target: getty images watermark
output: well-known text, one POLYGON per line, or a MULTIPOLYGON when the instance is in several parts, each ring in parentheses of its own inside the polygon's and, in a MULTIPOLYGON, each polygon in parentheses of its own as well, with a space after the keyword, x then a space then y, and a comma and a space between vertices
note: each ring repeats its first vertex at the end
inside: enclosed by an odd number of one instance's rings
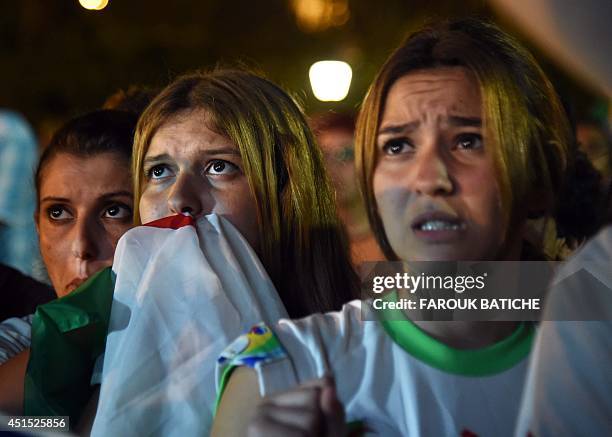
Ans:
MULTIPOLYGON (((507 262, 388 262, 366 263, 361 266, 362 298, 368 302, 362 315, 365 319, 378 319, 383 311, 386 319, 409 319, 419 321, 537 321, 547 318, 543 311, 549 294, 556 289, 567 289, 568 283, 580 289, 586 287, 590 296, 595 296, 599 293, 611 293, 610 284, 591 275, 587 268, 578 269, 567 277, 561 279, 555 275, 562 263, 539 261, 507 262)), ((579 305, 556 318, 564 320, 599 320, 606 319, 595 302, 589 303, 583 292, 577 291, 573 294, 582 294, 579 305)))

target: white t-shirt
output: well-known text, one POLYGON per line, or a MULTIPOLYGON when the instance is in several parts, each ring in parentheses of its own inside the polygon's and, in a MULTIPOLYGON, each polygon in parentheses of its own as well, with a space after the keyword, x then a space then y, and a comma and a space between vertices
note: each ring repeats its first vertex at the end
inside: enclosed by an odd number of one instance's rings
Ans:
POLYGON ((441 343, 426 334, 410 321, 402 320, 372 321, 373 317, 362 318, 360 301, 352 301, 339 312, 314 315, 297 321, 281 320, 272 331, 260 324, 230 345, 219 359, 218 382, 222 391, 232 367, 244 364, 257 370, 262 396, 289 389, 297 384, 328 374, 334 376, 339 397, 345 407, 348 422, 360 421, 373 435, 390 436, 422 435, 427 436, 505 436, 514 432, 534 329, 532 325, 523 324, 509 337, 491 346, 476 350, 458 350, 441 343))

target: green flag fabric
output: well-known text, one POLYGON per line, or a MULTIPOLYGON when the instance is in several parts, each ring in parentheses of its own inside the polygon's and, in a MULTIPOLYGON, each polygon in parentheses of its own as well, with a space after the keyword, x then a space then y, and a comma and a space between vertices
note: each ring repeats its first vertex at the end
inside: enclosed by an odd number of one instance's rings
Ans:
POLYGON ((72 424, 76 424, 82 411, 92 394, 93 388, 90 383, 95 362, 104 350, 114 288, 114 274, 109 267, 94 275, 71 294, 38 307, 32 323, 32 341, 24 388, 24 414, 52 416, 56 415, 69 416, 72 424))

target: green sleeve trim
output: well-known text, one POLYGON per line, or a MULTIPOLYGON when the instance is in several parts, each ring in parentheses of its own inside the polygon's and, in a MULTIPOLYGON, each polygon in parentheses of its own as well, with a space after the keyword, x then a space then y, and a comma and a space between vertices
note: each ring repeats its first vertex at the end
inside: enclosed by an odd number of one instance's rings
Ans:
POLYGON ((219 388, 216 399, 214 408, 213 417, 215 416, 219 407, 221 400, 223 394, 226 388, 232 373, 239 366, 233 365, 224 368, 221 375, 219 384, 219 388))
POLYGON ((263 364, 285 358, 287 357, 286 353, 279 341, 270 328, 263 323, 260 323, 253 326, 247 333, 240 336, 231 343, 220 355, 217 361, 221 373, 219 379, 219 387, 215 404, 215 415, 220 402, 222 395, 225 390, 230 378, 231 374, 236 367, 243 366, 249 367, 255 369, 263 364))
POLYGON ((450 373, 466 376, 478 377, 492 375, 500 373, 511 368, 527 357, 531 349, 535 333, 534 325, 530 323, 521 323, 517 329, 508 337, 492 345, 478 349, 457 349, 449 346, 433 338, 423 331, 408 318, 402 310, 386 309, 378 312, 383 326, 388 335, 403 349, 412 356, 440 370, 450 373))
POLYGON ((94 275, 71 294, 38 307, 32 322, 32 339, 29 362, 26 373, 24 391, 24 415, 69 415, 72 422, 76 424, 83 408, 93 393, 90 382, 96 358, 104 351, 114 288, 114 274, 109 266, 94 275))

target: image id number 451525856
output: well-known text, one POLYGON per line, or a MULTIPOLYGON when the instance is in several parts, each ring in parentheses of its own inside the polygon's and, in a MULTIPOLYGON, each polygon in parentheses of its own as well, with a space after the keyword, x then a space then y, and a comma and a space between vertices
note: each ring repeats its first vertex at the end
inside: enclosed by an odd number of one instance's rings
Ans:
POLYGON ((42 430, 65 431, 69 430, 69 416, 4 416, 3 419, 0 423, 0 429, 17 431, 18 430, 42 430))

